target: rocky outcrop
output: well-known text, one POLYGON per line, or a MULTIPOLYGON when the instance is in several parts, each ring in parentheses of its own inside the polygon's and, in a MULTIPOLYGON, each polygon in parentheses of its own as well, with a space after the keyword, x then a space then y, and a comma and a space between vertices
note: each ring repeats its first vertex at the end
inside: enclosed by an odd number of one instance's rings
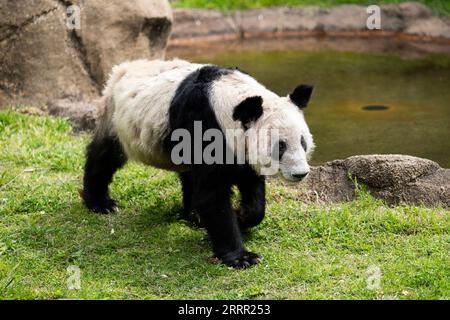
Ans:
POLYGON ((92 0, 83 2, 82 27, 78 33, 86 51, 86 60, 91 67, 91 71, 96 83, 103 84, 113 65, 128 60, 143 58, 163 58, 168 38, 170 34, 172 16, 170 7, 167 1, 155 0, 136 0, 130 1, 92 0))
POLYGON ((171 27, 172 15, 168 0, 135 0, 129 1, 107 0, 0 0, 0 104, 15 102, 30 102, 34 104, 44 103, 50 98, 58 98, 70 96, 88 100, 97 97, 106 77, 114 64, 130 59, 143 58, 163 58, 171 27), (67 28, 67 10, 72 5, 79 5, 81 21, 80 29, 67 28))
POLYGON ((435 207, 450 207, 450 169, 443 169, 436 163, 430 160, 404 155, 367 155, 363 156, 354 156, 346 159, 329 162, 322 166, 313 168, 307 180, 298 186, 286 185, 297 193, 300 200, 319 202, 338 202, 351 200, 355 198, 355 182, 365 185, 372 195, 383 200, 392 205, 402 203, 435 207))
POLYGON ((367 6, 353 5, 345 5, 328 8, 313 7, 295 8, 282 7, 278 8, 268 8, 224 13, 212 10, 186 9, 174 9, 174 26, 172 38, 174 44, 183 43, 184 39, 191 41, 190 37, 217 39, 225 37, 249 37, 262 34, 280 34, 293 32, 301 33, 338 35, 340 34, 361 32, 374 34, 387 33, 402 33, 415 36, 425 36, 450 39, 450 24, 448 19, 435 16, 430 8, 417 2, 409 2, 398 4, 381 5, 381 30, 368 30, 366 25, 368 16, 367 6))

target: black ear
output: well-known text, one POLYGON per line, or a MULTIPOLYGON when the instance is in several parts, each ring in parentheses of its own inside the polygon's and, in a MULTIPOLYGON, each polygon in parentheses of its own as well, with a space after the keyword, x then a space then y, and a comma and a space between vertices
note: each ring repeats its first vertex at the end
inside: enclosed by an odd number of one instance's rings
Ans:
POLYGON ((234 108, 233 115, 233 119, 241 121, 245 129, 248 123, 256 120, 263 114, 263 110, 262 105, 263 101, 262 97, 258 96, 255 96, 247 98, 234 108))
POLYGON ((313 91, 314 87, 309 85, 299 85, 289 96, 292 102, 302 109, 306 107, 309 101, 313 91))

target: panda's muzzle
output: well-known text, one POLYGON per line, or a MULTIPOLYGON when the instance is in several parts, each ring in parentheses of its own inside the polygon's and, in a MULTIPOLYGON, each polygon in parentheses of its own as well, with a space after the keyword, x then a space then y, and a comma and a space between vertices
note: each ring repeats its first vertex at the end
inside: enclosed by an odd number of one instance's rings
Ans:
POLYGON ((304 179, 309 173, 310 172, 307 172, 305 173, 291 174, 292 178, 296 181, 300 181, 304 179))

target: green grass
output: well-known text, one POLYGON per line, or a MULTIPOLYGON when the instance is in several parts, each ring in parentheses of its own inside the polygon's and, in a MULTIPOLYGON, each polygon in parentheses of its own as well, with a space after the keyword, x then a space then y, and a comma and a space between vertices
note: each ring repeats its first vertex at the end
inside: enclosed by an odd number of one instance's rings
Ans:
POLYGON ((121 210, 111 215, 93 215, 83 208, 78 193, 81 185, 84 149, 89 137, 85 134, 75 135, 67 122, 60 119, 23 115, 10 110, 0 113, 0 299, 114 298, 137 299, 170 299, 174 298, 275 299, 379 299, 383 298, 418 299, 450 298, 449 212, 443 209, 429 209, 405 206, 390 208, 361 190, 358 200, 338 205, 304 204, 296 200, 296 192, 272 181, 268 189, 268 214, 263 223, 246 236, 247 246, 265 257, 261 264, 248 270, 238 271, 210 262, 211 249, 204 232, 176 219, 181 209, 180 189, 176 175, 130 163, 117 174, 112 185, 112 194, 121 203, 121 210), (66 283, 70 274, 66 270, 71 264, 81 268, 81 290, 68 290, 66 283), (372 267, 379 268, 382 274, 379 287, 371 289, 367 285, 372 267))
MULTIPOLYGON (((326 7, 343 4, 356 4, 367 5, 393 3, 407 2, 407 0, 328 0, 176 0, 172 2, 175 7, 219 9, 225 11, 239 9, 246 9, 266 7, 277 6, 303 6, 314 5, 326 7)), ((416 0, 416 1, 427 5, 434 10, 437 14, 446 15, 450 15, 450 1, 446 0, 416 0)))

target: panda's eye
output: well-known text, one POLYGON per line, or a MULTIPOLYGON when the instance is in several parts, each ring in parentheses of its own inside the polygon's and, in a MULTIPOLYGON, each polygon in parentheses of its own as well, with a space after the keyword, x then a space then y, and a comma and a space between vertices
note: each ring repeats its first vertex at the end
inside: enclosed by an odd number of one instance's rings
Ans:
POLYGON ((280 160, 287 149, 287 145, 286 142, 282 141, 279 141, 278 146, 279 144, 279 158, 280 160))
POLYGON ((305 152, 307 151, 307 145, 305 140, 303 136, 301 138, 301 144, 305 152))

